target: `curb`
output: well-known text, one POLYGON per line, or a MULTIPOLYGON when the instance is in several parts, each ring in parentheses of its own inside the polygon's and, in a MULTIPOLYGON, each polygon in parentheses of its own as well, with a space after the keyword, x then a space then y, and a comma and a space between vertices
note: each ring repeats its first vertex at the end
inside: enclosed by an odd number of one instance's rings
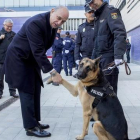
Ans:
MULTIPOLYGON (((0 111, 11 105, 13 103, 19 99, 20 98, 16 98, 12 97, 11 98, 7 100, 1 104, 0 105, 0 111)), ((43 79, 43 84, 46 80, 47 82, 48 77, 49 78, 51 77, 49 76, 43 79)))

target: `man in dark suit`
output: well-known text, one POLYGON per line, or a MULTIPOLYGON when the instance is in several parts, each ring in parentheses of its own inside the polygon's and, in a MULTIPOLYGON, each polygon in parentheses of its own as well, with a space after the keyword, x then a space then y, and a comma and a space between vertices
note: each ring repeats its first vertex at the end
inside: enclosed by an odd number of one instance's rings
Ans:
MULTIPOLYGON (((14 37, 16 33, 12 31, 13 23, 14 22, 10 19, 5 19, 4 21, 2 30, 0 32, 0 99, 2 98, 4 86, 4 76, 3 67, 4 63, 7 50, 8 47, 14 37)), ((10 96, 14 96, 12 97, 16 98, 19 96, 16 93, 16 89, 12 87, 12 86, 8 84, 9 88, 10 96)))
POLYGON ((16 35, 11 43, 8 48, 6 57, 5 62, 5 78, 7 83, 18 89, 20 97, 21 107, 24 127, 28 136, 48 137, 52 134, 48 132, 41 129, 49 128, 49 125, 44 125, 39 123, 40 119, 40 100, 41 86, 43 86, 43 83, 41 75, 41 69, 45 73, 50 72, 53 82, 61 83, 62 79, 61 75, 54 70, 52 65, 46 56, 46 52, 52 45, 56 35, 57 28, 60 26, 68 19, 69 13, 67 8, 63 6, 60 6, 53 9, 49 12, 36 15, 27 20, 24 24, 20 30, 16 35))

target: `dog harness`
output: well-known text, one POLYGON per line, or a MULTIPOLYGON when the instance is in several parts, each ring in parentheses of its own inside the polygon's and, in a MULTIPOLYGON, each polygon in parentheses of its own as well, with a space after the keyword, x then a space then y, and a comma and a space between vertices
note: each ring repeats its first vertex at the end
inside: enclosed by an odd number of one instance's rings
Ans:
POLYGON ((87 93, 94 97, 95 97, 94 102, 93 100, 92 107, 95 108, 100 102, 100 101, 107 97, 108 95, 112 96, 116 95, 115 94, 113 90, 113 87, 111 86, 109 82, 106 83, 106 85, 105 83, 103 87, 102 84, 98 86, 92 86, 86 87, 87 93))

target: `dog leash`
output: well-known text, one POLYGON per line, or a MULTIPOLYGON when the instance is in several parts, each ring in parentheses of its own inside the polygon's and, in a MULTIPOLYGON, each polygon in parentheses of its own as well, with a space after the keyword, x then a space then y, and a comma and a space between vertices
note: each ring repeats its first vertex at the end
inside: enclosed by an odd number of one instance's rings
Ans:
POLYGON ((104 74, 106 75, 110 75, 113 71, 113 69, 114 69, 118 66, 124 64, 125 66, 125 70, 127 75, 130 75, 131 74, 131 70, 127 63, 127 62, 124 61, 116 65, 114 61, 110 63, 109 63, 106 68, 102 70, 104 72, 110 70, 108 71, 112 71, 108 74, 104 74))

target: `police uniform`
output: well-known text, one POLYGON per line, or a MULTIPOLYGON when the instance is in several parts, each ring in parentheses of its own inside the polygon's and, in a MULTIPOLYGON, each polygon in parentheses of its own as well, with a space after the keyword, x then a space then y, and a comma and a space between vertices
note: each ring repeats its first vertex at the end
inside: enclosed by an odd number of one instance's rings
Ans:
POLYGON ((63 40, 60 36, 60 33, 57 33, 56 36, 55 40, 52 46, 53 58, 52 63, 55 70, 59 73, 61 72, 62 66, 62 54, 63 44, 63 40))
POLYGON ((74 46, 75 47, 73 42, 71 38, 69 37, 70 33, 68 32, 66 32, 66 36, 67 35, 63 40, 63 46, 64 44, 63 53, 63 62, 64 70, 67 77, 68 75, 68 66, 69 68, 69 72, 70 76, 72 76, 72 72, 73 62, 73 54, 72 54, 74 50, 74 46), (67 67, 67 63, 68 61, 68 65, 67 67))
MULTIPOLYGON (((103 69, 110 63, 116 59, 122 59, 126 49, 126 32, 124 24, 121 16, 120 11, 112 6, 108 5, 107 1, 106 3, 105 1, 100 8, 95 11, 95 22, 94 26, 95 40, 94 48, 92 58, 94 59, 102 55, 101 64, 100 62, 100 67, 103 69)), ((119 72, 117 68, 115 68, 111 74, 109 74, 111 72, 109 71, 105 71, 106 77, 112 86, 113 86, 115 93, 117 93, 117 89, 118 75, 119 72)))
MULTIPOLYGON (((94 21, 90 23, 89 24, 86 20, 86 22, 81 24, 80 26, 79 24, 78 31, 76 41, 75 53, 74 54, 75 58, 75 62, 76 60, 80 60, 81 59, 80 54, 81 54, 83 59, 85 57, 91 58, 93 49, 94 47, 94 21)), ((88 7, 90 6, 86 6, 85 8, 85 12, 88 12, 93 11, 88 7)))

